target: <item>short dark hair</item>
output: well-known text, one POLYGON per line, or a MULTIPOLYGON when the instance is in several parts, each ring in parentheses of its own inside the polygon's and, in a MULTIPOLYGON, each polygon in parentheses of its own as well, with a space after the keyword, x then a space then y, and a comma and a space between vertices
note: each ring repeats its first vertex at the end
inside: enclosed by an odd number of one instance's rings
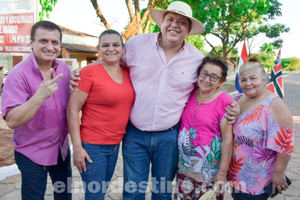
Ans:
POLYGON ((102 32, 99 36, 99 43, 100 45, 100 40, 102 37, 103 36, 109 34, 114 34, 119 36, 121 41, 122 45, 124 45, 122 37, 120 33, 114 30, 110 29, 108 30, 106 30, 102 32))
POLYGON ((48 21, 40 21, 38 22, 37 22, 33 25, 31 29, 31 33, 30 37, 32 41, 34 41, 34 37, 37 29, 40 28, 44 28, 50 30, 58 30, 60 35, 60 42, 62 42, 62 32, 59 26, 52 22, 48 21))
POLYGON ((200 73, 200 72, 203 68, 205 64, 209 63, 214 64, 218 66, 222 69, 222 71, 221 75, 220 80, 222 83, 226 81, 227 74, 228 70, 228 66, 226 62, 220 58, 219 57, 215 57, 205 56, 207 57, 203 58, 201 65, 199 66, 197 71, 198 77, 200 73))

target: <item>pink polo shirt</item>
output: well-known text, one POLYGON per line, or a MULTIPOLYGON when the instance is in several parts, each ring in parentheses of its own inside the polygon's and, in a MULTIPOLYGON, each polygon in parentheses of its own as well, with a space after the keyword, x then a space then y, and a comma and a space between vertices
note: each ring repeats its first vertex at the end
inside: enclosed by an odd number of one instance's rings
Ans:
POLYGON ((186 42, 184 44, 180 51, 168 62, 167 61, 163 50, 158 43, 158 37, 159 33, 153 33, 149 34, 139 34, 131 38, 125 43, 126 51, 123 60, 129 68, 131 80, 135 91, 135 101, 131 111, 130 120, 138 129, 146 131, 159 131, 168 129, 179 122, 182 112, 191 93, 194 88, 197 77, 197 68, 201 63, 204 56, 201 51, 186 42))
MULTIPOLYGON (((64 159, 66 157, 68 146, 69 145, 67 136, 68 130, 66 116, 66 108, 69 97, 69 83, 70 71, 67 65, 61 61, 55 60, 53 66, 53 75, 54 77, 61 73, 64 74, 62 78, 56 82, 59 88, 52 96, 45 100, 32 119, 14 130, 13 143, 16 151, 21 153, 37 164, 48 166, 57 164, 58 155, 60 150, 64 159)), ((4 120, 8 112, 17 106, 21 105, 27 101, 35 94, 44 78, 38 67, 36 60, 32 52, 29 57, 24 61, 20 63, 11 70, 4 85, 1 109, 4 120)))

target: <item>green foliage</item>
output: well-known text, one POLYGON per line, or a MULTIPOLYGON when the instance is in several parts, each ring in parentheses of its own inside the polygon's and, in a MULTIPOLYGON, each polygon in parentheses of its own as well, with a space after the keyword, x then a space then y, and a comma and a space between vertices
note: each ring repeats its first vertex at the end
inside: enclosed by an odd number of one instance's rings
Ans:
POLYGON ((292 71, 296 71, 300 70, 300 59, 295 57, 291 57, 293 58, 290 58, 291 63, 290 64, 290 70, 292 71))
POLYGON ((160 29, 152 19, 149 26, 149 33, 155 33, 160 31, 160 29))
POLYGON ((280 33, 286 33, 290 31, 290 28, 289 28, 282 24, 277 23, 273 25, 271 25, 267 24, 260 27, 261 32, 264 33, 265 33, 266 37, 271 38, 276 38, 280 36, 280 33))
MULTIPOLYGON (((225 57, 232 51, 236 44, 244 39, 249 33, 251 38, 251 34, 257 34, 254 32, 258 31, 258 25, 264 24, 263 22, 281 15, 281 5, 278 0, 239 0, 235 1, 229 0, 207 0, 203 1, 197 0, 182 0, 191 5, 193 9, 194 17, 200 20, 205 26, 206 30, 203 34, 204 36, 211 34, 220 39, 224 48, 223 56, 225 57)), ((273 35, 275 32, 268 32, 268 34, 273 35)), ((276 28, 284 28, 279 26, 276 28)), ((212 49, 214 47, 211 45, 212 49)))
POLYGON ((39 20, 41 21, 45 18, 45 14, 48 19, 51 17, 50 16, 50 12, 53 11, 53 8, 57 2, 57 0, 40 0, 39 2, 41 6, 41 12, 39 12, 39 20))
POLYGON ((274 40, 272 43, 273 46, 277 49, 281 48, 283 43, 283 41, 280 37, 279 39, 274 40))
MULTIPOLYGON (((223 54, 223 47, 221 46, 215 46, 215 51, 212 49, 208 54, 208 55, 217 56, 221 57, 223 54)), ((239 57, 237 48, 234 48, 228 55, 228 57, 239 57)))
POLYGON ((273 69, 275 61, 275 60, 274 56, 267 54, 254 54, 252 55, 257 56, 261 59, 261 63, 265 68, 269 73, 272 69, 273 69))
POLYGON ((214 50, 215 48, 215 52, 213 49, 208 53, 208 55, 215 56, 221 56, 223 53, 223 47, 221 46, 215 46, 214 50))
POLYGON ((295 57, 290 58, 282 59, 282 67, 284 70, 291 71, 300 71, 300 59, 295 57))
POLYGON ((281 60, 282 68, 282 69, 286 69, 290 66, 290 62, 289 58, 285 58, 281 60))
POLYGON ((246 35, 248 47, 248 51, 251 55, 251 49, 254 48, 252 47, 257 45, 256 43, 254 46, 254 41, 257 37, 258 35, 263 34, 268 38, 273 39, 272 43, 275 48, 278 49, 282 46, 283 41, 280 37, 280 34, 284 33, 288 33, 290 30, 291 29, 282 24, 277 23, 273 25, 267 24, 263 24, 261 25, 257 24, 249 33, 248 31, 246 35))
POLYGON ((187 36, 185 40, 191 44, 195 47, 202 51, 203 51, 203 49, 205 45, 205 43, 201 35, 189 35, 191 36, 187 36))
POLYGON ((274 52, 275 48, 272 43, 264 43, 260 48, 260 52, 263 54, 274 56, 277 54, 274 52))

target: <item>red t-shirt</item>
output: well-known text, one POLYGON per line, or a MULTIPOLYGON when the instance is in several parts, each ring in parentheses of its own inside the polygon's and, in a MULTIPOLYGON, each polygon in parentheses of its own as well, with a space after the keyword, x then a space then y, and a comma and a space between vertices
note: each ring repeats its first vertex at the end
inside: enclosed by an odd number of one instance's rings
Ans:
POLYGON ((128 122, 131 107, 134 101, 134 90, 130 80, 128 68, 122 68, 123 80, 122 84, 115 82, 109 75, 101 64, 96 64, 94 65, 87 66, 81 70, 80 75, 81 80, 77 82, 79 84, 78 89, 88 94, 88 98, 82 108, 81 126, 80 127, 82 142, 93 144, 119 144, 121 141, 125 133, 125 129, 128 122))

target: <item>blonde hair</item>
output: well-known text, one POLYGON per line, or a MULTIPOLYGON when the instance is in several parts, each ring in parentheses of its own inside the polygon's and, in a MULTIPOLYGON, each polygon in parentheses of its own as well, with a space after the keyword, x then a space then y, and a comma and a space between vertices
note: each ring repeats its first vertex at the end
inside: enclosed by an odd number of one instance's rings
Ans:
POLYGON ((257 70, 258 73, 261 77, 262 78, 266 80, 266 84, 267 83, 268 77, 266 72, 264 68, 261 63, 261 59, 260 58, 256 56, 251 56, 253 57, 250 57, 248 61, 243 64, 240 68, 238 74, 239 72, 239 77, 241 77, 241 72, 242 74, 245 70, 253 68, 257 70))

